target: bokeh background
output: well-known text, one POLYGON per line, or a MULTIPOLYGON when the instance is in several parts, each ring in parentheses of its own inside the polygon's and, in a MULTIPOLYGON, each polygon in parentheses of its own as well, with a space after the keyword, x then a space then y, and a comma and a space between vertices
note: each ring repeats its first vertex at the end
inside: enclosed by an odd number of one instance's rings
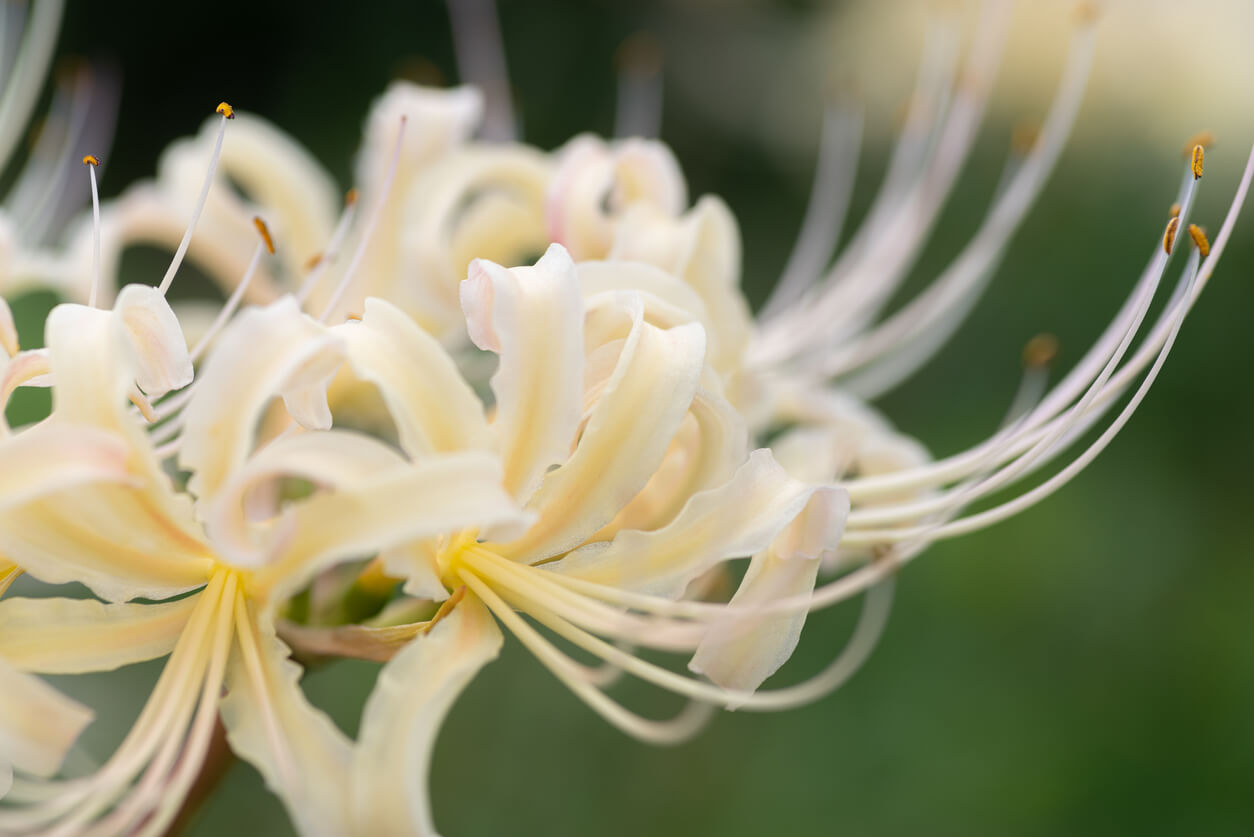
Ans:
MULTIPOLYGON (((1149 399, 1112 448, 1062 493, 992 530, 936 546, 901 574, 893 622, 868 666, 844 689, 814 706, 780 715, 724 714, 699 739, 673 750, 630 741, 597 718, 514 643, 474 682, 443 728, 431 779, 437 819, 445 834, 1246 834, 1254 827, 1254 652, 1254 550, 1250 375, 1254 218, 1247 216, 1149 399)), ((885 165, 891 134, 922 44, 925 15, 942 4, 969 16, 968 4, 701 0, 630 3, 502 0, 499 14, 527 140, 549 149, 581 131, 610 132, 614 110, 614 54, 624 38, 644 27, 658 34, 667 56, 663 134, 685 168, 693 195, 716 192, 727 199, 743 226, 746 293, 760 302, 785 260, 807 196, 823 91, 836 78, 863 91, 870 119, 853 212, 865 211, 885 165)), ((1216 230, 1253 137, 1249 59, 1229 42, 1252 25, 1247 4, 1130 2, 1103 22, 1098 69, 1076 135, 970 323, 927 367, 879 406, 938 455, 959 450, 992 432, 1016 384, 1020 346, 1042 329, 1061 337, 1065 369, 1112 316, 1157 241, 1183 165, 1179 146, 1198 129, 1216 130, 1197 218, 1216 230)), ((153 172, 163 146, 196 130, 220 99, 265 115, 304 142, 347 187, 352 156, 369 103, 394 76, 436 71, 456 80, 446 9, 432 2, 174 4, 145 0, 119 4, 70 2, 60 52, 112 59, 125 79, 118 128, 102 190, 106 196, 153 172)), ((914 278, 913 288, 946 264, 974 229, 995 186, 1015 119, 1040 116, 1066 47, 1068 4, 1030 3, 1020 13, 997 97, 971 161, 914 278)), ((284 811, 251 768, 237 764, 188 834, 290 834, 284 811)), ((61 684, 104 708, 85 745, 105 749, 133 718, 158 668, 146 667, 61 684)), ((345 662, 310 675, 307 690, 350 732, 376 672, 372 665, 345 662)), ((854 611, 841 608, 813 617, 785 680, 819 669, 844 639, 854 611)), ((619 696, 664 713, 674 705, 647 689, 626 687, 619 696)), ((28 332, 46 298, 22 305, 28 332)))

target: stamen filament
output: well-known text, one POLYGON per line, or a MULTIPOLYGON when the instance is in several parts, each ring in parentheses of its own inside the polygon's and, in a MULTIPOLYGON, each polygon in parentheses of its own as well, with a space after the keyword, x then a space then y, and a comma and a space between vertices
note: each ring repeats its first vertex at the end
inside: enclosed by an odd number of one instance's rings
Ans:
POLYGON ((217 111, 221 116, 219 128, 205 178, 191 217, 183 237, 167 270, 158 287, 162 295, 167 292, 186 253, 196 226, 207 199, 221 154, 221 150, 228 120, 234 118, 234 112, 230 105, 224 102, 218 106, 217 111))

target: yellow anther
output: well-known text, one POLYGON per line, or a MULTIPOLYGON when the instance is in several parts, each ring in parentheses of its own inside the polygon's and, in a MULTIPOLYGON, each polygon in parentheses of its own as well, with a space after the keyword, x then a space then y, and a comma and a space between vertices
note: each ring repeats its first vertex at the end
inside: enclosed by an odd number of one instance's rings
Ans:
POLYGON ((1168 223, 1163 238, 1163 248, 1169 256, 1172 252, 1179 224, 1179 216, 1171 218, 1168 223))
POLYGON ((1195 179, 1200 179, 1203 173, 1204 153, 1204 146, 1200 143, 1193 146, 1191 160, 1192 172, 1195 179))
POLYGON ((1181 204, 1177 202, 1172 204, 1170 208, 1170 216, 1174 218, 1179 216, 1182 209, 1181 204))
POLYGON ((355 205, 359 197, 359 193, 356 188, 352 188, 345 194, 345 207, 355 205))
POLYGON ((82 161, 84 165, 89 165, 94 167, 99 166, 99 160, 96 156, 88 154, 83 157, 82 161))
POLYGON ((1199 145, 1206 149, 1212 148, 1215 144, 1215 137, 1213 133, 1209 131, 1202 131, 1189 138, 1183 146, 1181 152, 1182 156, 1187 158, 1191 156, 1195 147, 1199 145))
POLYGON ((357 321, 361 321, 363 318, 363 314, 360 312, 351 311, 346 314, 346 320, 357 321))
POLYGON ((661 73, 663 65, 663 52, 661 44, 657 37, 647 30, 641 30, 629 36, 621 45, 616 53, 615 60, 619 72, 625 72, 645 76, 655 76, 661 73))
POLYGON ((1031 152, 1038 142, 1040 134, 1040 126, 1038 122, 1025 120, 1017 124, 1013 129, 1011 139, 1012 150, 1019 155, 1026 155, 1031 152))
POLYGON ((223 116, 227 119, 234 119, 234 110, 232 106, 224 101, 219 103, 219 104, 215 110, 215 112, 223 116))
POLYGON ((1043 333, 1035 336, 1025 344, 1022 356, 1023 365, 1027 368, 1034 369, 1050 367, 1057 358, 1060 351, 1060 345, 1056 336, 1047 333, 1043 333))
POLYGON ((1082 2, 1077 3, 1074 14, 1076 22, 1080 24, 1092 24, 1098 19, 1100 12, 1098 4, 1089 0, 1082 0, 1082 2))
POLYGON ((425 627, 423 633, 428 633, 460 603, 465 596, 466 590, 465 586, 460 586, 442 603, 437 611, 425 627))
POLYGON ((269 253, 274 255, 275 249, 272 237, 265 222, 258 216, 254 216, 253 222, 265 244, 269 253))
POLYGON ((1201 256, 1205 258, 1209 255, 1210 249, 1210 243, 1203 229, 1195 224, 1190 224, 1188 228, 1188 232, 1195 245, 1198 249, 1201 256))
POLYGON ((308 260, 304 266, 306 272, 312 271, 315 268, 321 263, 324 257, 323 253, 320 252, 315 254, 308 260))

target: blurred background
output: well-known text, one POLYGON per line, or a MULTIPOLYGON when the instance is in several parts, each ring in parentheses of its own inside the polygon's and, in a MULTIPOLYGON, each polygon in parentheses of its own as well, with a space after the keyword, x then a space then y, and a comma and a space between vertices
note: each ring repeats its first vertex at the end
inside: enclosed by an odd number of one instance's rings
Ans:
MULTIPOLYGON (((880 648, 849 686, 818 704, 782 715, 724 714, 697 741, 659 750, 626 738, 598 719, 515 643, 473 683, 443 729, 431 774, 437 821, 446 835, 549 834, 1245 834, 1254 826, 1254 652, 1254 526, 1254 445, 1248 439, 1254 208, 1249 206, 1214 281, 1196 308, 1151 396, 1111 449, 1062 493, 992 530, 936 546, 900 575, 896 611, 880 648)), ((526 140, 549 149, 579 132, 613 129, 616 49, 631 33, 648 28, 664 46, 663 134, 685 169, 691 193, 724 195, 742 224, 746 293, 760 303, 785 262, 807 198, 824 92, 835 83, 859 91, 869 112, 853 220, 874 196, 923 43, 926 17, 942 8, 971 20, 976 3, 902 2, 502 0, 499 15, 526 140)), ((1017 382, 1021 345, 1040 330, 1060 336, 1064 372, 1112 316, 1157 242, 1183 166, 1181 145, 1200 129, 1216 132, 1195 220, 1217 230, 1254 136, 1254 69, 1239 40, 1254 29, 1254 4, 1112 1, 1100 28, 1099 59, 1077 132, 972 320, 928 366, 878 406, 940 456, 974 443, 994 430, 1017 382)), ((114 60, 124 82, 116 139, 101 188, 106 197, 149 175, 168 142, 197 130, 219 99, 264 115, 306 144, 346 188, 362 122, 372 99, 396 76, 457 80, 446 9, 431 1, 303 5, 258 0, 178 5, 144 0, 118 5, 70 1, 59 53, 114 60)), ((1042 116, 1066 49, 1072 7, 1065 3, 1021 3, 990 118, 911 287, 944 267, 974 230, 994 189, 1017 120, 1042 116)), ((187 833, 290 834, 284 811, 248 766, 236 765, 187 833)), ((106 749, 137 713, 157 666, 59 684, 105 708, 85 744, 106 749)), ((307 677, 308 692, 350 732, 377 670, 369 664, 343 662, 307 677)), ((849 631, 853 608, 814 615, 782 683, 821 668, 849 631)), ((661 714, 673 706, 647 689, 625 687, 617 695, 661 714)), ((20 305, 27 337, 50 300, 39 297, 20 305)))

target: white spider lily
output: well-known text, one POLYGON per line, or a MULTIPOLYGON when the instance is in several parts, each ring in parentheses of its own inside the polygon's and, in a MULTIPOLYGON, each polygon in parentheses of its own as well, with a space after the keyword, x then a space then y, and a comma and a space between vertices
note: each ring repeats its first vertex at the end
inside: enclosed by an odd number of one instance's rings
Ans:
MULTIPOLYGON (((173 487, 142 425, 126 403, 151 341, 137 341, 125 311, 126 290, 114 312, 67 304, 55 309, 47 322, 48 364, 54 382, 52 417, 5 440, 0 520, 0 551, 31 576, 48 583, 83 582, 103 601, 11 598, 0 601, 0 651, 8 702, 0 716, 1 754, 19 770, 0 816, 0 834, 52 829, 60 833, 159 833, 175 814, 199 768, 225 686, 231 695, 222 712, 232 738, 250 734, 235 721, 239 702, 254 701, 272 729, 276 712, 287 712, 285 684, 295 682, 296 671, 271 633, 275 589, 290 590, 333 562, 370 554, 392 543, 463 528, 486 519, 499 526, 521 515, 500 487, 500 467, 488 452, 462 451, 412 463, 382 443, 343 430, 316 431, 278 439, 255 454, 257 421, 273 399, 324 358, 342 358, 342 342, 300 312, 291 299, 245 313, 230 326, 188 405, 180 465, 192 474, 189 495, 173 487), (46 687, 6 688, 29 681, 29 673, 69 673, 102 670, 167 654, 171 657, 140 718, 114 755, 96 773, 73 779, 46 779, 87 717, 71 703, 60 708, 52 726, 29 726, 34 703, 46 698, 46 687), (300 475, 323 489, 305 501, 281 508, 263 484, 284 474, 300 475)), ((290 756, 303 764, 309 753, 290 756)))

